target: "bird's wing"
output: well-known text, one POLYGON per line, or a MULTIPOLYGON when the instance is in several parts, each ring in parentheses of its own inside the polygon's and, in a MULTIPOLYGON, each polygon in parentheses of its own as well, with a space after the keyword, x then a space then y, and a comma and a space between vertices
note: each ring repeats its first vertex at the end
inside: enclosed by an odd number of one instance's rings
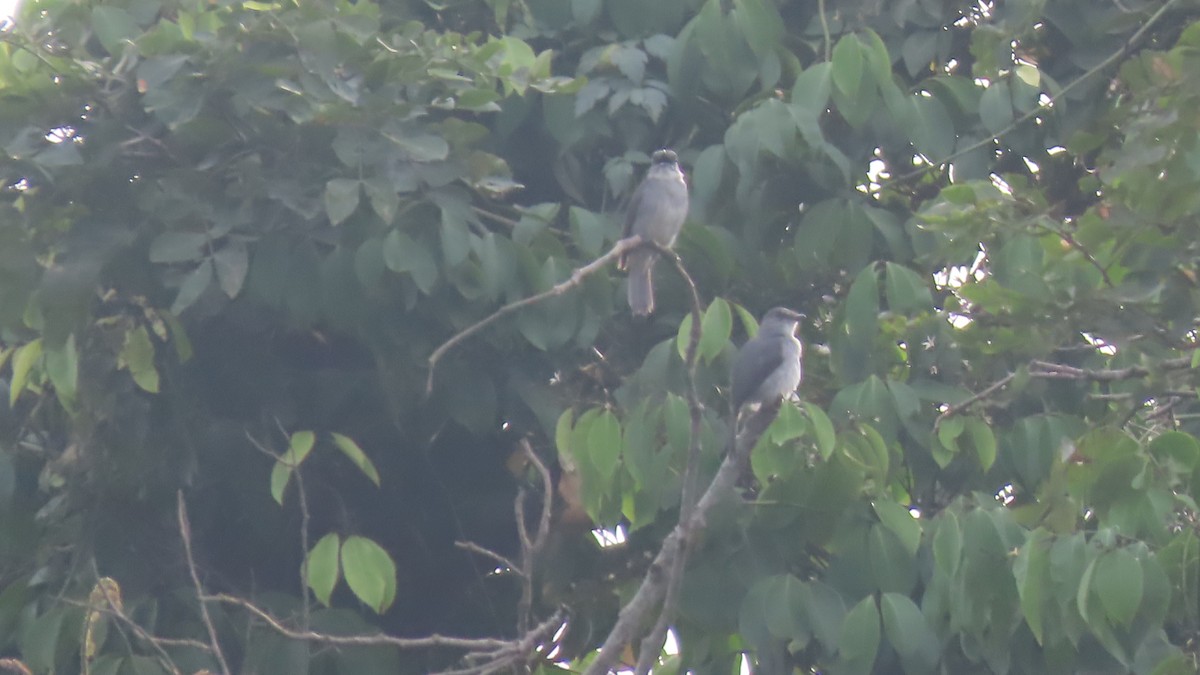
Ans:
POLYGON ((783 364, 786 354, 784 340, 772 338, 756 338, 746 343, 738 353, 732 373, 732 394, 735 411, 751 397, 762 383, 783 364))
POLYGON ((628 238, 634 234, 633 227, 641 207, 641 203, 645 189, 647 181, 645 179, 635 190, 632 196, 627 210, 623 228, 622 238, 628 238))

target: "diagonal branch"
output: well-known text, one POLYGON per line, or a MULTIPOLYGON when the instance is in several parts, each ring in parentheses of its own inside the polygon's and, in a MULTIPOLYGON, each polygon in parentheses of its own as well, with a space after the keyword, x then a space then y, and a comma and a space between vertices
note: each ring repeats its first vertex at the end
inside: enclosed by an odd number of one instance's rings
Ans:
POLYGON ((617 621, 604 642, 597 656, 583 675, 604 675, 613 669, 626 645, 632 642, 648 614, 663 601, 667 592, 668 573, 695 535, 705 527, 706 514, 735 486, 754 445, 780 410, 778 405, 763 407, 748 420, 741 436, 737 437, 733 448, 726 448, 726 456, 709 486, 697 502, 688 518, 680 522, 664 540, 662 546, 650 566, 640 586, 632 598, 620 611, 617 621))
POLYGON ((580 285, 585 279, 601 270, 609 263, 642 244, 641 238, 635 235, 618 241, 607 253, 583 266, 575 269, 569 278, 545 291, 502 306, 490 315, 459 332, 435 349, 428 359, 429 371, 426 384, 426 397, 432 394, 435 368, 448 351, 493 323, 524 308, 563 294, 580 285))

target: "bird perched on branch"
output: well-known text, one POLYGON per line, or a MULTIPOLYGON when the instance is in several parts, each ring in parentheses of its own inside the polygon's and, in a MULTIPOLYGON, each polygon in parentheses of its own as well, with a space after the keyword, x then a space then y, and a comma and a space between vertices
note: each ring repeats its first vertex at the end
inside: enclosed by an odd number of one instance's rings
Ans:
MULTIPOLYGON (((653 152, 652 163, 646 176, 632 196, 625 220, 623 238, 638 235, 644 240, 666 248, 672 247, 682 227, 688 211, 688 189, 675 152, 666 148, 653 152)), ((650 315, 654 310, 654 298, 652 280, 652 270, 660 254, 651 247, 643 247, 630 252, 618 262, 618 267, 629 271, 627 297, 632 313, 639 316, 650 315)))
POLYGON ((777 307, 768 311, 763 318, 756 336, 748 341, 739 349, 733 364, 731 376, 732 423, 736 426, 737 418, 743 407, 757 403, 764 406, 777 404, 798 387, 802 379, 802 345, 795 335, 798 323, 805 315, 783 307, 777 307))

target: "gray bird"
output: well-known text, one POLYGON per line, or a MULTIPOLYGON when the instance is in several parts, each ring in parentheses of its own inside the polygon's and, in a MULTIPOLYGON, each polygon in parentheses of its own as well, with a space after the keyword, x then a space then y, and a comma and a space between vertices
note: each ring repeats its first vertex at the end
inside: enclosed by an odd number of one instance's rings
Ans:
MULTIPOLYGON (((665 248, 672 247, 682 227, 688 211, 688 189, 675 152, 666 148, 653 152, 651 165, 645 178, 633 194, 625 220, 623 238, 638 235, 665 248)), ((654 298, 652 282, 652 270, 660 254, 652 248, 645 247, 630 252, 619 261, 618 268, 629 270, 627 297, 632 313, 639 316, 650 315, 654 310, 654 298)))
POLYGON ((748 341, 739 349, 732 366, 732 406, 734 422, 744 406, 755 403, 774 406, 798 387, 802 378, 802 345, 795 335, 799 320, 803 319, 804 315, 784 307, 777 307, 768 311, 762 320, 756 337, 748 341))

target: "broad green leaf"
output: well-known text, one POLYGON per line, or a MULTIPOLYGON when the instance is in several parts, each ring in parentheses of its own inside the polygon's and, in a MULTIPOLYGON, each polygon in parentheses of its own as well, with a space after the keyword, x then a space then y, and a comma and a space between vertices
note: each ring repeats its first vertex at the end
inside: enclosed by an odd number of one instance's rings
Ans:
POLYGON ((135 383, 142 389, 150 393, 159 393, 160 380, 155 361, 156 350, 145 326, 141 325, 125 334, 125 341, 118 360, 119 367, 128 369, 135 383))
POLYGON ((932 673, 937 665, 941 655, 941 645, 918 607, 909 597, 895 593, 883 593, 880 599, 880 610, 885 635, 901 659, 906 674, 932 673))
POLYGON ((575 420, 574 411, 570 408, 566 408, 559 416, 556 424, 555 435, 555 445, 560 456, 564 456, 570 458, 574 456, 571 446, 572 432, 575 420))
POLYGON ((184 277, 170 311, 174 315, 179 315, 196 301, 208 288, 212 281, 214 273, 214 267, 210 258, 201 261, 197 267, 184 277))
POLYGON ((1122 548, 1104 554, 1099 559, 1096 565, 1094 580, 1092 585, 1110 621, 1118 625, 1128 626, 1136 614, 1141 603, 1143 594, 1143 575, 1140 563, 1129 550, 1122 548))
POLYGON ((908 313, 932 311, 933 307, 932 295, 925 280, 908 268, 888 261, 885 265, 885 284, 888 306, 893 312, 908 313))
POLYGON ((347 436, 334 432, 330 434, 334 445, 359 468, 362 473, 378 487, 380 483, 380 476, 373 463, 357 443, 347 436))
POLYGON ((230 298, 236 297, 241 290, 245 281, 249 266, 249 258, 246 246, 239 242, 228 244, 217 251, 213 256, 213 261, 218 283, 222 291, 230 298))
POLYGON ((732 316, 729 304, 723 298, 716 298, 709 306, 703 316, 701 324, 702 330, 699 347, 699 353, 706 363, 710 362, 723 351, 730 338, 732 326, 732 316))
POLYGON ((804 599, 808 623, 814 635, 825 649, 832 652, 837 646, 846 612, 844 600, 838 592, 818 579, 808 583, 809 593, 804 599))
POLYGON ((836 435, 832 422, 820 407, 806 401, 803 405, 806 413, 811 422, 818 449, 823 459, 828 460, 836 446, 836 435))
POLYGON ((859 673, 865 675, 871 671, 881 639, 880 616, 873 596, 867 596, 848 612, 843 623, 838 643, 841 661, 845 667, 838 672, 859 673))
POLYGON ((937 438, 940 443, 952 452, 956 454, 960 451, 957 440, 965 430, 966 424, 965 420, 960 416, 953 416, 945 419, 937 426, 937 438))
POLYGON ((615 415, 610 410, 604 410, 593 421, 589 429, 587 439, 588 454, 594 466, 598 471, 600 476, 606 483, 612 480, 618 466, 622 450, 621 433, 621 427, 615 415))
POLYGON ((127 45, 131 45, 131 41, 142 32, 129 12, 120 7, 108 5, 96 6, 92 11, 92 17, 91 26, 100 42, 111 55, 120 56, 127 45))
POLYGON ((911 591, 917 580, 917 572, 915 560, 899 537, 887 527, 878 524, 872 526, 867 540, 872 574, 880 590, 906 594, 911 591))
POLYGON ((764 607, 766 624, 772 636, 781 639, 807 641, 810 635, 805 607, 807 603, 808 590, 805 584, 792 574, 774 576, 765 580, 768 590, 764 598, 764 607))
POLYGON ((959 567, 963 545, 963 535, 956 515, 952 511, 946 510, 939 516, 937 528, 933 541, 933 549, 934 559, 938 568, 951 578, 955 576, 959 567))
POLYGON ((44 362, 46 373, 54 387, 59 400, 67 410, 74 411, 79 375, 79 356, 74 334, 72 332, 62 346, 45 350, 45 357, 44 362))
POLYGON ((356 210, 359 203, 361 181, 354 179, 344 179, 338 178, 329 180, 326 184, 324 195, 324 201, 325 211, 331 224, 336 226, 342 223, 356 210))
POLYGON ((34 365, 42 358, 42 340, 38 338, 18 348, 12 358, 12 378, 10 382, 10 407, 14 406, 21 392, 27 388, 29 375, 34 365))
MULTIPOLYGON (((1195 437, 1190 434, 1178 431, 1167 431, 1154 438, 1147 447, 1147 452, 1153 457, 1161 461, 1170 459, 1186 470, 1193 470, 1200 462, 1200 446, 1195 437)), ((1196 353, 1200 354, 1200 349, 1196 353)))
POLYGON ((801 436, 808 430, 808 420, 795 406, 785 404, 781 407, 776 419, 772 421, 767 434, 774 443, 781 444, 801 436))
POLYGON ((1014 564, 1013 570, 1020 598, 1020 605, 1027 624, 1039 644, 1044 644, 1046 609, 1049 600, 1052 581, 1050 573, 1050 555, 1051 537, 1046 530, 1039 528, 1032 533, 1020 551, 1014 564))
POLYGON ((984 91, 979 102, 979 113, 984 126, 990 133, 995 134, 1000 132, 1007 128, 1014 118, 1009 85, 1004 79, 992 82, 984 91))
POLYGON ((852 34, 846 34, 839 39, 832 52, 832 69, 831 73, 833 84, 845 95, 852 96, 858 91, 860 83, 865 73, 865 59, 863 47, 858 37, 852 34))
POLYGON ((678 452, 683 452, 689 447, 691 435, 691 420, 690 411, 686 400, 675 394, 668 394, 664 404, 665 421, 668 441, 673 449, 678 452))
POLYGON ((417 287, 425 294, 431 293, 438 278, 438 269, 431 250, 421 241, 414 239, 398 229, 393 229, 384 240, 383 249, 383 258, 388 269, 398 273, 409 273, 417 287))
POLYGON ((966 419, 965 429, 971 440, 982 469, 986 472, 990 469, 996 458, 997 447, 995 437, 990 427, 985 421, 976 417, 966 419))
POLYGON ((895 502, 883 500, 876 500, 872 505, 881 522, 898 538, 910 555, 915 555, 920 543, 922 529, 920 521, 914 518, 908 509, 895 502))
POLYGON ((349 536, 342 544, 340 554, 343 575, 348 585, 357 598, 380 614, 387 610, 395 600, 396 590, 396 571, 395 564, 389 554, 374 541, 360 536, 349 536))
POLYGON ((157 263, 169 263, 190 262, 198 260, 205 256, 211 240, 208 234, 204 233, 182 232, 165 232, 156 236, 150 245, 148 254, 150 262, 157 263))
POLYGON ((316 598, 325 606, 330 606, 332 593, 339 577, 339 557, 340 539, 337 534, 331 532, 320 539, 317 543, 308 553, 306 560, 306 583, 313 592, 316 598))

